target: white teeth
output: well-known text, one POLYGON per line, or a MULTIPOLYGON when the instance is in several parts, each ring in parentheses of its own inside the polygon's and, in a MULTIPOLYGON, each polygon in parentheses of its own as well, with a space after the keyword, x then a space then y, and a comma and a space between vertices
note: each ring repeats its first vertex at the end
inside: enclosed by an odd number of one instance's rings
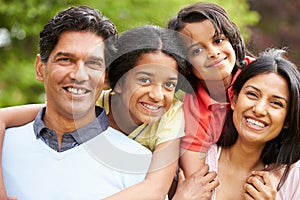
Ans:
POLYGON ((149 109, 154 110, 158 109, 160 107, 158 106, 150 105, 146 104, 142 104, 149 109))
POLYGON ((246 118, 247 122, 253 125, 260 126, 258 127, 264 128, 265 126, 266 125, 262 123, 253 119, 247 118, 247 120, 246 118))
POLYGON ((74 88, 67 88, 67 91, 74 94, 79 94, 79 95, 87 93, 86 92, 86 90, 74 88))

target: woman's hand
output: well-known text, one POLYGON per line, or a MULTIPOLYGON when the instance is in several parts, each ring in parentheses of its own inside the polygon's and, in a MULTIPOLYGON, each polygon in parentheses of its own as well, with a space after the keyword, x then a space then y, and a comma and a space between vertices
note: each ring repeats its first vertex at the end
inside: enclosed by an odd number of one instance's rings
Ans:
POLYGON ((247 179, 245 184, 244 185, 245 192, 244 197, 245 200, 275 200, 276 198, 277 192, 275 184, 272 180, 271 175, 269 171, 254 171, 247 179))

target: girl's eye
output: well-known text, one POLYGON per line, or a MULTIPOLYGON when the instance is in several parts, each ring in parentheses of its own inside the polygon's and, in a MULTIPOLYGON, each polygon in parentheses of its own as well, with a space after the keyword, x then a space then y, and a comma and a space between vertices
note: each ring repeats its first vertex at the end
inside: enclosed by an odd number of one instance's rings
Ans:
POLYGON ((143 77, 138 79, 138 83, 142 85, 147 85, 151 84, 151 80, 148 78, 143 77))
POLYGON ((166 81, 165 86, 168 90, 174 90, 176 87, 177 83, 173 82, 167 82, 166 81))
POLYGON ((203 48, 199 47, 192 49, 191 53, 193 57, 194 56, 200 54, 203 52, 203 48))
POLYGON ((215 40, 215 43, 218 44, 222 43, 224 39, 220 38, 219 38, 215 40))
POLYGON ((254 99, 253 98, 257 99, 258 97, 258 96, 255 92, 249 91, 247 91, 246 94, 250 99, 254 99))

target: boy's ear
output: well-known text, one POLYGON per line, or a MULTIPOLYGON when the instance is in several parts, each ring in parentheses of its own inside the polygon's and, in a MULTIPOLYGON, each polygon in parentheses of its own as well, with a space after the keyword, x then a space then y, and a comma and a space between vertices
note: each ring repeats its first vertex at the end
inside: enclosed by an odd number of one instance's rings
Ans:
POLYGON ((234 110, 236 103, 237 99, 237 95, 235 94, 232 99, 231 102, 231 109, 234 110))
POLYGON ((36 78, 37 80, 43 82, 44 80, 44 76, 43 78, 44 72, 44 64, 41 59, 40 54, 37 54, 35 62, 36 78))

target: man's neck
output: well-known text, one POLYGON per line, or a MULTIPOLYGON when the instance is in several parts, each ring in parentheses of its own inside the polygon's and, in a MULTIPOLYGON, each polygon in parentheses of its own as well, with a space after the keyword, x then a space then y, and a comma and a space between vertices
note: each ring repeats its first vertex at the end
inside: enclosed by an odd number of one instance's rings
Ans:
POLYGON ((43 117, 43 121, 44 123, 47 127, 55 132, 57 136, 58 144, 59 148, 61 147, 62 139, 63 135, 66 133, 73 132, 85 126, 93 121, 96 118, 95 109, 94 112, 89 114, 82 117, 77 117, 73 115, 72 116, 68 116, 57 113, 51 109, 46 109, 46 111, 44 116, 43 117))

